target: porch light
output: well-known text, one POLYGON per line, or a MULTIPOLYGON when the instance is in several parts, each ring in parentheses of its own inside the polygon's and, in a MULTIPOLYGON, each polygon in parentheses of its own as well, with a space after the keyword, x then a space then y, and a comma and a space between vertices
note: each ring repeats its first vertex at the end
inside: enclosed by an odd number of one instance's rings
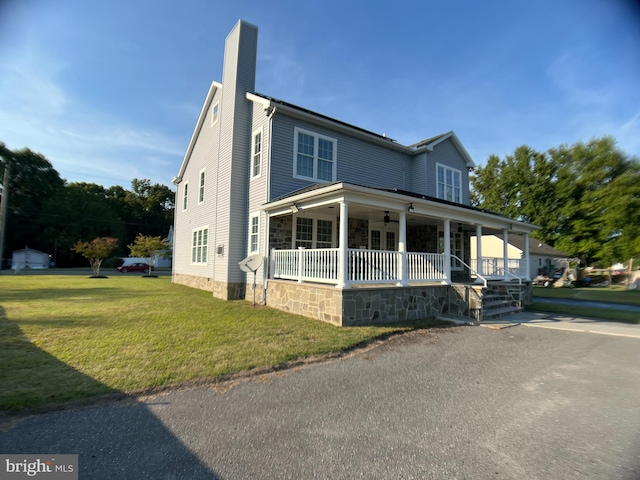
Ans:
POLYGON ((297 213, 299 211, 299 207, 297 206, 295 202, 294 202, 290 208, 292 213, 297 213))
POLYGON ((408 208, 408 212, 410 213, 414 213, 415 210, 413 205, 411 202, 408 208))
POLYGON ((386 224, 388 224, 390 221, 390 216, 388 215, 389 211, 385 211, 384 222, 386 224))
POLYGON ((459 223, 458 226, 458 232, 461 233, 463 232, 463 228, 461 223, 459 223))

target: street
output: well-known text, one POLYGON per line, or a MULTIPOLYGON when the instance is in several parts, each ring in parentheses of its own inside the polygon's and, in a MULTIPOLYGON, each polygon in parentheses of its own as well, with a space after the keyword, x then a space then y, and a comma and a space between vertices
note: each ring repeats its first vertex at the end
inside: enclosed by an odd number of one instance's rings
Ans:
POLYGON ((108 403, 29 417, 0 434, 0 453, 36 453, 79 454, 80 478, 101 479, 319 478, 494 479, 640 479, 640 338, 516 326, 499 330, 479 327, 455 327, 401 335, 366 351, 296 369, 212 386, 169 392, 134 400, 108 403))

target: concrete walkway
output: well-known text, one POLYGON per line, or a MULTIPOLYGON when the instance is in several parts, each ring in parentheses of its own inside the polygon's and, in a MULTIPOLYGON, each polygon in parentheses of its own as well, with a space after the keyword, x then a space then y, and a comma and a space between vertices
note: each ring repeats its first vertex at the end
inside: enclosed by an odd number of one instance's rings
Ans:
POLYGON ((482 322, 482 326, 493 328, 505 328, 519 325, 542 328, 609 335, 636 338, 640 339, 640 325, 615 322, 591 318, 585 318, 562 314, 538 312, 523 312, 491 321, 482 322))

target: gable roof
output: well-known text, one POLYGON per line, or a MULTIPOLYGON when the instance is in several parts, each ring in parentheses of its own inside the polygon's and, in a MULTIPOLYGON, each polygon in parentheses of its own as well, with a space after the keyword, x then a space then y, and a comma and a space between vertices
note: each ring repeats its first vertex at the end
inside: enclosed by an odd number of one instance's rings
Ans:
POLYGON ((402 152, 409 155, 415 155, 424 151, 432 152, 435 146, 449 138, 464 160, 467 168, 475 168, 475 163, 453 131, 446 132, 409 146, 403 145, 383 134, 378 134, 362 128, 313 111, 288 102, 256 92, 248 92, 246 96, 248 100, 261 104, 267 110, 273 113, 278 110, 296 117, 327 124, 334 129, 343 130, 349 134, 364 137, 368 140, 402 152))
POLYGON ((181 181, 185 170, 203 124, 210 105, 218 89, 222 89, 222 84, 214 81, 212 81, 199 116, 181 165, 178 175, 172 179, 172 183, 176 184, 181 181))

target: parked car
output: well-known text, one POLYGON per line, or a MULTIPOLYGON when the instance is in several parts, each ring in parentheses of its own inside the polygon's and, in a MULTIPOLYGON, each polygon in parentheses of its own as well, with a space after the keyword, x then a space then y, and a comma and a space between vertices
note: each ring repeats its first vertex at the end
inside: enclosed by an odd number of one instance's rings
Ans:
MULTIPOLYGON (((122 273, 133 272, 141 272, 148 273, 149 266, 145 263, 138 262, 134 263, 117 267, 117 270, 122 273)), ((153 271, 155 267, 151 266, 151 271, 153 271)))

